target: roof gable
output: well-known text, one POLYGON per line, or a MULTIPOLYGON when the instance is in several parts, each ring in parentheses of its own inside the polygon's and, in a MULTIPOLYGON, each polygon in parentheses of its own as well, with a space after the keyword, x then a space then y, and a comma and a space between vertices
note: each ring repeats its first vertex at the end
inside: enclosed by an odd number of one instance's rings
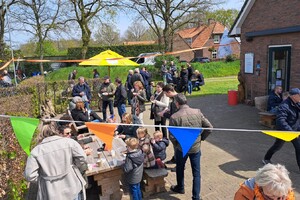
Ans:
POLYGON ((241 27, 248 15, 255 2, 255 0, 246 0, 237 17, 234 23, 229 32, 229 36, 233 37, 236 36, 240 36, 241 32, 241 27))
POLYGON ((225 27, 224 25, 218 22, 213 22, 208 25, 203 25, 196 27, 182 30, 177 32, 180 37, 184 39, 192 38, 195 37, 195 38, 189 46, 193 48, 200 48, 204 46, 207 41, 208 41, 212 34, 223 34, 225 27))

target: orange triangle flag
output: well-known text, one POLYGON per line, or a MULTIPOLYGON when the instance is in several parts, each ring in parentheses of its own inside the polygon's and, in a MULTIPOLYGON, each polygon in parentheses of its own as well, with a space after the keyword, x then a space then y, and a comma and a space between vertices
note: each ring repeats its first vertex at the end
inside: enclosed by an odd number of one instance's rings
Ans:
POLYGON ((276 138, 281 139, 288 142, 296 138, 300 135, 300 132, 291 132, 285 131, 287 132, 281 131, 261 131, 264 133, 271 136, 276 138))
POLYGON ((102 140, 102 142, 106 144, 106 148, 107 150, 111 150, 112 148, 112 144, 114 132, 117 126, 118 125, 111 124, 99 123, 91 122, 87 122, 85 123, 88 128, 90 132, 94 133, 98 138, 102 140))

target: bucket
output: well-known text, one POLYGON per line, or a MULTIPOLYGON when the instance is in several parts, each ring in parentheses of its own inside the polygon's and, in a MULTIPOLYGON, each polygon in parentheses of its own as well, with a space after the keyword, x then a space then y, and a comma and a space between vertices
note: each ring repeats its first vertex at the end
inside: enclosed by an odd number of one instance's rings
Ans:
POLYGON ((238 91, 234 90, 229 90, 228 93, 228 105, 232 105, 233 106, 238 104, 238 91))

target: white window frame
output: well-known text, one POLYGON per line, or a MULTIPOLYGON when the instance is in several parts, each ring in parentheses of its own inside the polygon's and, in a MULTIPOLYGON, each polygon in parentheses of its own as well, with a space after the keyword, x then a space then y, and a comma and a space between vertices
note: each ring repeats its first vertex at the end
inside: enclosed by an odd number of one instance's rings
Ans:
POLYGON ((185 42, 189 44, 190 46, 192 43, 192 38, 185 38, 185 42))
POLYGON ((220 35, 214 35, 214 43, 220 43, 220 39, 221 39, 220 35))
POLYGON ((212 52, 212 58, 215 59, 217 58, 217 50, 215 48, 212 52))

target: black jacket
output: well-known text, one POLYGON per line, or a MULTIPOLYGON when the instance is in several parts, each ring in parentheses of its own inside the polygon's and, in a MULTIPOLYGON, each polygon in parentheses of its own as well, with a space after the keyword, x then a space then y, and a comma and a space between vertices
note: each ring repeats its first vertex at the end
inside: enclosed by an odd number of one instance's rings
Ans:
POLYGON ((269 95, 267 107, 267 111, 273 110, 272 109, 277 107, 282 102, 282 98, 281 93, 279 96, 274 93, 276 92, 272 91, 270 95, 269 95))
POLYGON ((142 86, 145 86, 144 80, 141 74, 139 73, 134 73, 131 78, 131 85, 133 86, 135 81, 142 81, 140 82, 144 85, 142 86))
POLYGON ((299 131, 300 129, 300 127, 298 123, 297 122, 299 115, 300 110, 300 106, 292 101, 293 100, 289 97, 279 105, 278 109, 278 113, 276 119, 276 126, 278 130, 293 131, 299 131))
POLYGON ((188 82, 188 74, 189 76, 188 71, 187 69, 184 69, 180 71, 180 74, 181 84, 187 84, 188 82))
POLYGON ((116 88, 114 101, 114 105, 119 106, 122 104, 126 104, 127 94, 127 93, 124 86, 121 84, 116 88))
POLYGON ((89 122, 97 119, 101 122, 103 121, 95 112, 91 111, 90 116, 89 118, 88 112, 84 112, 81 110, 79 110, 75 108, 71 112, 72 118, 76 121, 82 121, 82 123, 77 122, 77 123, 75 124, 79 126, 84 124, 84 122, 89 122))
POLYGON ((157 142, 153 144, 154 143, 151 143, 153 150, 153 151, 155 158, 160 158, 161 160, 165 160, 166 158, 166 149, 169 144, 169 140, 167 138, 163 138, 161 141, 157 141, 157 142))
POLYGON ((129 184, 136 184, 141 182, 143 174, 143 169, 144 155, 140 149, 137 149, 130 152, 128 152, 126 157, 125 162, 123 169, 125 173, 125 179, 127 180, 129 184))

